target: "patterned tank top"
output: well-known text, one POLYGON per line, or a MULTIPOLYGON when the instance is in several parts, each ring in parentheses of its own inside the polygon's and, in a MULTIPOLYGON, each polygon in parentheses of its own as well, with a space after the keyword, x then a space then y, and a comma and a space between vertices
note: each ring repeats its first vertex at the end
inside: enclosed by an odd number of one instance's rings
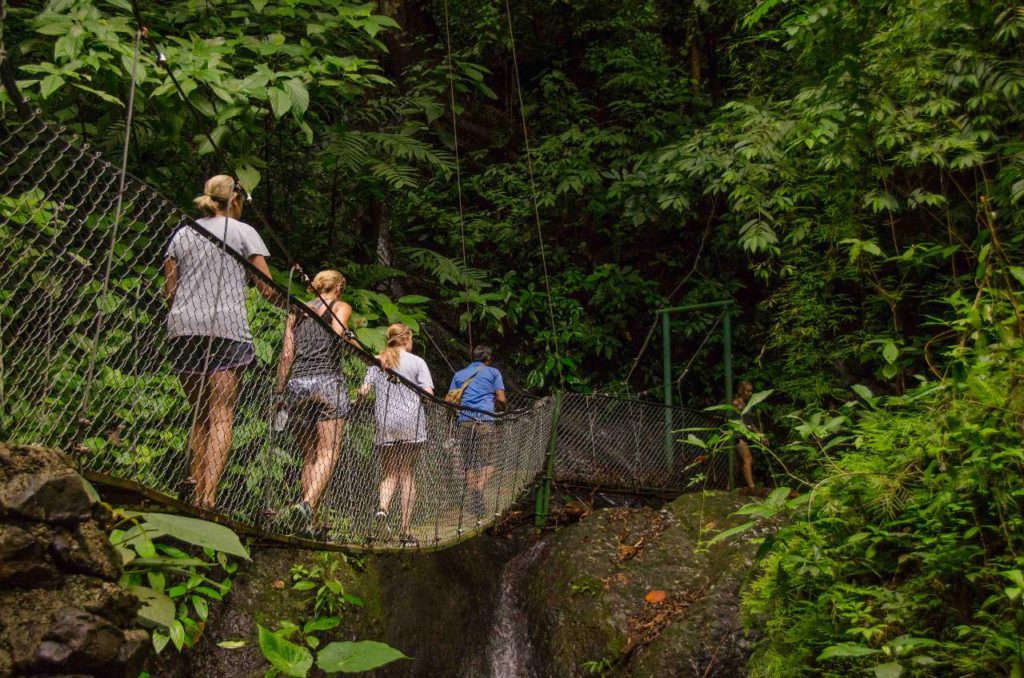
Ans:
MULTIPOLYGON (((326 329, 319 323, 303 314, 299 316, 293 329, 294 355, 291 377, 308 377, 328 374, 340 376, 343 360, 343 340, 335 331, 326 329)), ((335 308, 335 302, 331 302, 322 317, 330 325, 332 321, 330 312, 339 313, 335 308)), ((320 301, 312 307, 315 312, 319 312, 323 305, 320 301)))

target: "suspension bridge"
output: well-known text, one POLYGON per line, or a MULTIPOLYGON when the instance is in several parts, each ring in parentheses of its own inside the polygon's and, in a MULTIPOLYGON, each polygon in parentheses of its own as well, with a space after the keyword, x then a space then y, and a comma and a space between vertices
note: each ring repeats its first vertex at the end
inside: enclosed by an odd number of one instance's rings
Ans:
MULTIPOLYGON (((29 110, 6 82, 13 105, 0 125, 0 440, 53 447, 68 452, 87 479, 133 491, 186 513, 229 524, 242 533, 319 548, 377 551, 444 548, 481 532, 535 491, 537 520, 544 519, 553 484, 561 483, 626 492, 674 492, 730 485, 728 459, 682 441, 681 430, 704 439, 721 425, 718 417, 705 413, 637 400, 567 393, 538 398, 512 393, 506 410, 495 415, 487 436, 467 436, 460 431, 459 418, 480 414, 445 402, 394 372, 365 401, 354 397, 375 357, 359 341, 341 336, 299 296, 302 289, 292 277, 283 285, 256 268, 245 255, 126 171, 134 91, 133 81, 120 168, 107 161, 74 134, 29 110), (241 377, 233 410, 227 466, 217 478, 213 501, 198 501, 188 479, 195 415, 174 369, 183 349, 168 338, 163 266, 168 239, 184 231, 213 250, 217 267, 237 266, 266 293, 249 290, 244 303, 256 361, 241 377), (289 316, 321 326, 341 357, 336 382, 348 406, 334 459, 310 468, 295 431, 276 424, 276 376, 289 316), (405 539, 399 539, 394 521, 377 515, 382 469, 379 430, 398 426, 416 432, 415 501, 405 539), (311 471, 323 487, 311 516, 296 516, 293 510, 311 471), (471 459, 487 457, 492 474, 479 495, 468 482, 471 459), (402 413, 373 401, 377 397, 414 404, 402 413)), ((208 297, 219 300, 226 289, 225 276, 213 275, 208 297)), ((135 63, 144 35, 140 18, 135 45, 135 63)), ((450 375, 434 375, 440 387, 450 375)))
MULTIPOLYGON (((135 489, 161 502, 273 539, 300 540, 323 547, 389 549, 409 548, 383 534, 374 521, 381 475, 373 402, 367 401, 349 409, 340 453, 317 510, 326 530, 311 538, 284 510, 298 500, 302 455, 291 432, 273 426, 276 368, 288 313, 309 316, 308 322, 324 323, 287 287, 265 279, 287 302, 275 307, 250 290, 247 308, 258 359, 241 380, 228 465, 218 485, 214 508, 198 509, 181 489, 188 473, 190 408, 171 364, 172 354, 165 328, 161 270, 166 242, 177 228, 198 230, 193 219, 143 183, 121 172, 64 130, 33 117, 4 123, 0 144, 0 248, 4 260, 0 276, 0 439, 55 447, 67 451, 90 479, 135 489)), ((392 373, 392 388, 405 390, 418 402, 426 439, 416 464, 417 496, 411 527, 420 549, 450 545, 481 531, 536 487, 558 482, 627 491, 684 491, 695 486, 725 486, 727 461, 673 438, 666 448, 665 431, 691 430, 700 437, 718 426, 716 418, 706 413, 605 396, 566 394, 536 399, 515 394, 493 425, 494 473, 484 492, 485 514, 475 515, 467 492, 464 459, 477 454, 479 442, 459 439, 456 420, 460 410, 392 373)), ((372 355, 336 336, 344 357, 342 378, 352 392, 361 384, 372 355)), ((220 241, 222 253, 244 267, 250 264, 220 241)))

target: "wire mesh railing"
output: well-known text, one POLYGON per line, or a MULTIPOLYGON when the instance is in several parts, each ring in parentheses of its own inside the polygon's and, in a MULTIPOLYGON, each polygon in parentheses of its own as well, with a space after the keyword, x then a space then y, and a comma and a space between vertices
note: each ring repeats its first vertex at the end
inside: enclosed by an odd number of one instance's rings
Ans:
POLYGON ((729 485, 729 460, 727 455, 711 453, 706 449, 686 442, 690 434, 703 441, 721 427, 722 419, 710 413, 682 408, 671 408, 650 402, 599 395, 565 394, 558 424, 554 472, 555 480, 562 483, 604 487, 626 491, 652 491, 682 492, 693 489, 724 488, 729 485))
MULTIPOLYGON (((292 284, 284 288, 259 273, 254 258, 266 252, 255 230, 222 216, 196 221, 143 183, 122 174, 69 132, 35 118, 0 123, 0 440, 54 446, 68 451, 87 474, 140 488, 268 536, 307 538, 324 545, 381 550, 438 547, 456 542, 487 526, 531 489, 544 467, 552 420, 552 400, 511 397, 509 411, 495 416, 451 406, 423 390, 425 365, 399 363, 396 370, 380 371, 371 355, 345 336, 320 304, 299 302, 292 284), (323 361, 317 369, 278 373, 282 355, 304 340, 320 347, 323 361)), ((558 428, 555 474, 558 481, 622 488, 674 490, 727 484, 721 460, 708 461, 675 430, 715 427, 715 419, 703 413, 599 396, 566 395, 558 428)), ((443 389, 449 375, 434 381, 443 389)))
POLYGON ((268 534, 302 536, 322 542, 383 549, 439 546, 452 543, 487 525, 531 487, 542 465, 551 419, 543 406, 502 414, 471 426, 459 420, 482 416, 470 410, 457 410, 414 386, 398 372, 380 372, 359 398, 372 357, 338 335, 330 321, 266 278, 256 289, 246 283, 258 276, 250 260, 234 244, 242 227, 221 217, 196 221, 131 177, 120 192, 120 172, 66 132, 35 119, 4 122, 0 142, 0 439, 60 447, 72 453, 85 472, 133 483, 268 534), (305 334, 328 339, 331 367, 303 391, 277 379, 278 362, 290 326, 307 328, 305 334), (174 260, 177 285, 169 312, 165 263, 174 260), (382 483, 390 478, 393 498, 382 512, 382 483))

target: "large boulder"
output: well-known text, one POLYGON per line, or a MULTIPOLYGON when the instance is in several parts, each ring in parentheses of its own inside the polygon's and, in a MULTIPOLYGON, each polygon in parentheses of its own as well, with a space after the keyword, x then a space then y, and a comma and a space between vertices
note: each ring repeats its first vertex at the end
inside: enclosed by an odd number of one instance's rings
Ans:
POLYGON ((150 647, 148 633, 133 627, 139 600, 116 585, 120 575, 120 561, 107 540, 104 522, 107 515, 85 481, 73 471, 69 460, 57 451, 39 447, 0 444, 0 675, 66 674, 136 678, 150 647))
POLYGON ((708 541, 718 532, 740 522, 730 516, 745 500, 724 492, 686 494, 662 509, 634 508, 599 510, 550 537, 550 544, 533 566, 522 597, 531 626, 532 668, 539 675, 577 676, 595 672, 641 676, 743 676, 753 640, 742 628, 739 613, 739 588, 750 571, 756 546, 751 542, 765 532, 753 530, 709 546, 708 541))

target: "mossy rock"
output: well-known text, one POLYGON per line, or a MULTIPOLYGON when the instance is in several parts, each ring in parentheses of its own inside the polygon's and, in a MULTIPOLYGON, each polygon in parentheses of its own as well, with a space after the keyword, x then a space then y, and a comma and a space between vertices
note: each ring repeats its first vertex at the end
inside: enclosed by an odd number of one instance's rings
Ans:
MULTIPOLYGON (((272 630, 279 628, 283 620, 300 624, 312 614, 311 592, 296 591, 292 585, 291 570, 294 565, 314 566, 320 558, 344 560, 343 554, 274 548, 253 548, 251 562, 241 564, 231 592, 223 603, 213 605, 203 635, 198 643, 180 655, 169 646, 149 668, 153 676, 188 676, 262 678, 269 667, 257 644, 257 624, 272 630), (220 648, 221 641, 247 641, 242 648, 220 648)), ((347 592, 362 599, 363 606, 348 605, 340 615, 342 625, 331 631, 318 634, 321 641, 378 639, 383 633, 380 617, 379 590, 375 574, 341 562, 333 574, 347 592)))
POLYGON ((659 510, 648 508, 603 509, 551 536, 548 547, 531 571, 523 598, 532 623, 533 669, 540 675, 574 676, 600 672, 616 675, 657 676, 743 676, 753 640, 742 630, 739 615, 739 588, 752 567, 755 539, 764 535, 764 530, 752 530, 708 547, 707 542, 720 531, 742 522, 729 516, 745 502, 738 495, 721 492, 687 494, 659 510))

